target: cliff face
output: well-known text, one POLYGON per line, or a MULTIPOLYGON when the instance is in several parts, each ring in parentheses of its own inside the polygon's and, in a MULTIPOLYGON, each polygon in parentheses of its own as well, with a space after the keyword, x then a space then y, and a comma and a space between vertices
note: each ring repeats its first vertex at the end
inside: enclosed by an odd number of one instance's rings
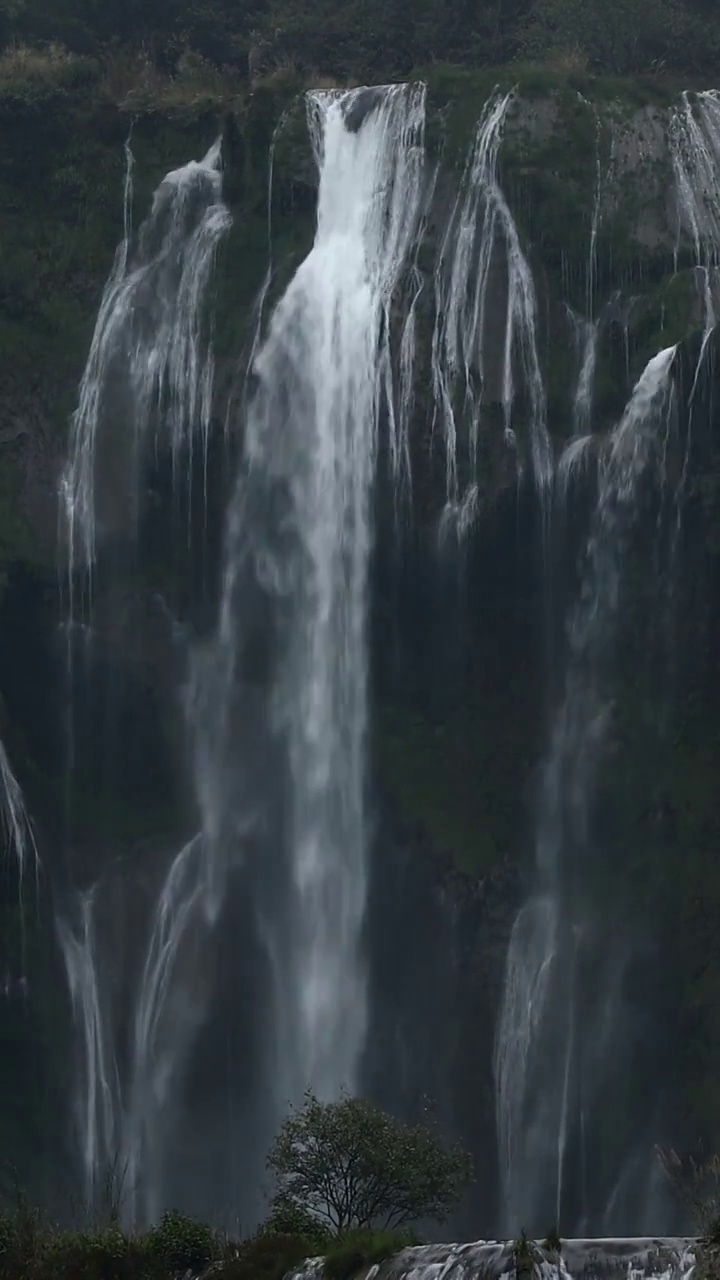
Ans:
MULTIPOLYGON (((265 315, 312 241, 316 179, 301 104, 281 88, 264 87, 243 104, 216 102, 129 113, 82 91, 7 93, 0 101, 0 346, 4 355, 0 377, 0 676, 6 740, 36 821, 43 864, 40 915, 30 924, 34 1028, 44 1069, 19 1088, 30 1113, 44 1095, 47 1115, 63 1116, 67 1015, 55 957, 49 902, 63 900, 69 864, 75 880, 88 886, 105 866, 117 880, 114 953, 132 933, 133 898, 152 883, 153 849, 173 843, 188 814, 183 726, 177 700, 189 636, 202 636, 212 625, 247 360, 257 321, 254 306, 268 265, 267 161, 275 135, 271 217, 273 276, 265 315), (58 491, 68 429, 103 287, 122 231, 123 145, 132 129, 136 222, 162 176, 223 137, 224 191, 234 222, 218 253, 213 300, 217 373, 211 445, 204 548, 187 550, 164 519, 173 504, 162 461, 149 479, 140 553, 95 585, 102 679, 114 690, 112 710, 86 707, 75 746, 82 783, 73 848, 62 842, 65 678, 57 563, 58 491), (107 773, 121 767, 120 788, 105 787, 107 773)), ((641 516, 625 593, 612 722, 592 811, 607 854, 597 877, 598 926, 641 942, 622 979, 627 1019, 641 1027, 641 1048, 623 1098, 606 1102, 607 1132, 597 1156, 597 1203, 622 1165, 612 1124, 633 1134, 652 1121, 657 1140, 717 1136, 717 995, 720 965, 713 929, 720 890, 714 855, 720 812, 716 791, 720 673, 718 450, 714 349, 693 388, 704 302, 696 271, 704 237, 679 215, 669 99, 636 86, 528 80, 510 104, 499 152, 499 180, 535 283, 538 350, 553 451, 574 435, 601 434, 618 421, 638 373, 658 349, 683 343, 677 379, 680 426, 666 453, 671 559, 657 556, 658 513, 651 502, 641 516), (658 1075, 652 1118, 644 1107, 644 1071, 658 1075), (592 356, 592 406, 582 401, 582 369, 592 356)), ((365 1067, 371 1087, 387 1105, 409 1107, 422 1092, 434 1092, 443 1125, 474 1147, 484 1204, 466 1207, 471 1230, 493 1229, 496 1221, 492 1049, 508 935, 533 859, 534 800, 564 653, 564 618, 578 586, 577 564, 594 498, 579 486, 543 555, 533 488, 527 481, 532 411, 527 385, 519 389, 512 441, 503 430, 504 333, 509 281, 500 259, 489 275, 482 387, 485 424, 475 476, 465 441, 458 445, 459 498, 476 480, 475 521, 466 539, 437 539, 448 470, 432 397, 432 351, 438 323, 434 275, 475 132, 494 79, 444 71, 430 77, 427 144, 436 170, 418 259, 417 353, 410 435, 414 504, 399 538, 390 485, 379 480, 372 585, 371 779, 376 817, 369 922, 374 1017, 365 1067), (548 553, 555 587, 547 603, 548 553)), ((6 1117, 7 1146, 26 1149, 29 1180, 40 1186, 48 1133, 11 1128, 6 1117)), ((14 1080, 31 1038, 18 1016, 2 1059, 14 1080)), ((123 504, 121 472, 104 479, 108 545, 112 548, 112 504, 123 504)), ((199 1064, 187 1089, 207 1103, 199 1064)), ((229 967, 242 963, 242 943, 227 944, 229 967)), ((68 1138, 60 1120, 51 1138, 56 1152, 68 1138)), ((8 945, 7 963, 16 980, 23 967, 8 945)), ((7 891, 5 911, 16 919, 14 890, 7 891)))

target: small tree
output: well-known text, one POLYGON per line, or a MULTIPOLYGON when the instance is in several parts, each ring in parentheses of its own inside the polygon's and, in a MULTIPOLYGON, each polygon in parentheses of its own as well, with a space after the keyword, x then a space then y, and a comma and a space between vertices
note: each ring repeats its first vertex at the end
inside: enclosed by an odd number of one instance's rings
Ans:
POLYGON ((432 1130, 424 1125, 405 1125, 364 1099, 345 1096, 336 1102, 323 1103, 309 1091, 301 1107, 292 1111, 284 1123, 267 1160, 277 1184, 272 1203, 273 1215, 290 1209, 307 1214, 339 1235, 352 1229, 373 1228, 395 1229, 424 1218, 442 1222, 458 1201, 471 1174, 471 1160, 458 1146, 446 1151, 432 1130))

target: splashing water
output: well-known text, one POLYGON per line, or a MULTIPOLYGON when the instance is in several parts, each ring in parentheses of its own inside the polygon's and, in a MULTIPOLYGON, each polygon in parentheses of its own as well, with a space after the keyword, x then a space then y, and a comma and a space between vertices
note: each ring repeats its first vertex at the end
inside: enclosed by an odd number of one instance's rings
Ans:
POLYGON ((136 251, 132 254, 131 216, 133 157, 127 142, 124 212, 125 231, 101 303, 70 433, 70 455, 61 483, 61 513, 64 517, 71 620, 75 574, 81 572, 85 597, 90 597, 97 546, 96 479, 101 441, 116 464, 119 448, 126 450, 131 472, 129 487, 133 519, 137 520, 139 467, 147 437, 154 425, 156 443, 166 433, 176 479, 181 457, 186 457, 188 490, 193 462, 193 440, 199 434, 206 460, 213 377, 212 350, 202 337, 203 301, 218 243, 230 224, 230 216, 222 201, 221 146, 218 140, 203 159, 167 174, 155 193, 151 214, 140 229, 136 251), (103 432, 105 422, 116 430, 103 432))
POLYGON ((670 374, 675 347, 654 356, 639 380, 625 412, 599 459, 597 503, 588 542, 581 594, 570 623, 570 649, 563 696, 554 720, 542 779, 536 841, 536 892, 521 910, 511 934, 494 1058, 500 1162, 507 1228, 515 1231, 520 1223, 532 1230, 542 1226, 543 1215, 561 1211, 568 1134, 576 1118, 569 1111, 571 1093, 569 1074, 573 1067, 568 1040, 576 1034, 571 980, 577 943, 577 923, 567 916, 567 888, 572 880, 572 862, 589 851, 589 807, 610 710, 604 693, 619 605, 624 548, 633 522, 638 482, 654 454, 658 427, 670 403, 670 374))
POLYGON ((546 420, 546 402, 537 349, 535 292, 530 269, 522 250, 517 228, 500 186, 497 171, 501 137, 513 94, 495 94, 485 106, 438 256, 435 277, 435 325, 432 347, 432 372, 436 414, 443 431, 446 461, 446 502, 453 508, 462 498, 458 473, 458 445, 461 423, 467 423, 470 485, 476 482, 479 431, 482 409, 492 396, 501 403, 506 439, 512 430, 518 368, 528 403, 526 436, 534 477, 542 492, 552 476, 552 460, 546 420), (488 296, 500 246, 503 250, 507 293, 502 349, 499 353, 500 386, 489 390, 491 363, 488 347, 494 330, 488 296))
MULTIPOLYGON (((309 1084, 324 1098, 354 1086, 366 1028, 366 975, 360 947, 367 884, 364 779, 367 686, 366 583, 371 537, 369 498, 376 457, 379 408, 388 399, 387 378, 398 362, 391 349, 390 307, 416 237, 422 201, 425 86, 397 86, 308 95, 308 119, 320 175, 315 243, 277 308, 252 370, 258 386, 248 409, 242 470, 228 517, 225 575, 218 632, 213 648, 199 656, 190 694, 196 728, 196 773, 207 847, 208 909, 219 911, 227 866, 242 853, 244 835, 254 824, 256 840, 274 823, 273 849, 256 869, 274 880, 265 903, 259 893, 259 924, 270 958, 275 984, 274 1089, 278 1109, 299 1098, 309 1084), (250 683, 244 673, 253 599, 263 624, 264 675, 250 683), (259 814, 254 767, 277 783, 277 804, 259 814), (239 729, 254 742, 235 769, 239 729)), ((405 446, 395 437, 390 452, 400 457, 405 446)))
MULTIPOLYGON (((517 1243, 512 1241, 478 1241, 469 1243, 424 1245, 407 1248, 371 1269, 373 1280, 509 1280, 520 1271, 520 1264, 528 1263, 527 1275, 536 1275, 539 1280, 689 1280, 696 1266, 697 1240, 679 1237, 661 1237, 611 1238, 601 1239, 563 1239, 561 1255, 552 1250, 547 1241, 527 1240, 528 1257, 517 1257, 517 1243)), ((309 1259, 289 1275, 289 1280, 321 1280, 323 1259, 309 1259)))

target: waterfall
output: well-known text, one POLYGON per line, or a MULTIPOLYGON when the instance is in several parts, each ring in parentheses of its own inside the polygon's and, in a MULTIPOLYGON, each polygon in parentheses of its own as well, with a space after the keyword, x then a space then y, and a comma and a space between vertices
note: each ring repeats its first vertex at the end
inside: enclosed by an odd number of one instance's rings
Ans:
POLYGON ((527 399, 526 428, 527 449, 535 478, 542 492, 551 477, 552 463, 546 419, 545 393, 537 349, 537 306, 532 276, 521 246, 519 234, 498 179, 498 155, 503 129, 514 94, 495 94, 486 105, 479 122, 457 196, 439 251, 435 274, 435 324, 432 345, 432 375, 436 417, 443 431, 446 462, 446 502, 449 509, 467 512, 467 498, 477 484, 478 448, 482 410, 493 401, 501 406, 506 443, 515 441, 514 410, 519 375, 527 399), (505 318, 500 351, 493 353, 492 365, 499 364, 499 385, 489 385, 492 374, 490 350, 495 330, 489 292, 498 286, 498 250, 504 255, 505 318), (467 426, 467 486, 460 481, 459 442, 462 424, 467 426))
POLYGON ((114 1026, 117 1014, 99 946, 102 933, 97 916, 104 899, 101 882, 76 897, 74 918, 58 917, 57 932, 67 974, 80 1049, 75 1090, 75 1117, 82 1158, 84 1195, 91 1208, 106 1179, 121 1179, 123 1219, 132 1225, 156 1220, 162 1209, 165 1143, 176 1082, 193 1034, 205 1015, 206 1004, 197 988, 202 979, 200 962, 206 933, 200 909, 203 885, 201 840, 195 837, 171 861, 152 912, 149 936, 132 996, 132 1016, 126 1053, 122 1052, 114 1026), (127 1071, 118 1065, 127 1056, 127 1071))
POLYGON ((595 370, 597 359, 597 348, 599 332, 599 321, 576 316, 568 307, 568 315, 573 329, 579 369, 573 405, 573 430, 577 438, 590 431, 591 426, 595 370))
MULTIPOLYGON (((100 534, 120 534, 134 542, 140 511, 144 467, 156 454, 170 455, 175 493, 189 504, 198 438, 205 481, 215 361, 205 322, 206 298, 217 247, 231 222, 222 198, 221 146, 218 140, 204 158, 167 173, 155 192, 150 213, 134 238, 132 229, 133 157, 129 139, 125 146, 124 231, 101 302, 70 433, 69 456, 60 487, 65 528, 69 598, 68 653, 71 698, 75 694, 72 652, 76 581, 80 582, 83 606, 89 607, 100 534)), ((205 1012, 201 1002, 194 1007, 178 974, 179 957, 203 891, 202 843, 194 839, 173 858, 149 922, 149 937, 137 939, 137 952, 144 961, 137 984, 124 982, 133 1002, 128 1045, 118 1042, 122 1028, 105 975, 107 957, 96 919, 109 887, 102 877, 91 891, 77 894, 77 920, 58 919, 58 935, 65 964, 82 1061, 74 1089, 86 1200, 92 1205, 101 1179, 121 1159, 130 1216, 157 1210, 162 1164, 160 1116, 165 1115, 191 1033, 205 1012)))
POLYGON ((14 855, 17 864, 19 889, 21 900, 28 856, 32 857, 36 872, 39 870, 39 857, 32 825, 26 808, 22 790, 13 772, 4 744, 0 740, 0 818, 7 852, 14 855))
POLYGON ((61 483, 61 510, 64 517, 71 618, 75 575, 81 573, 85 596, 89 598, 97 552, 98 521, 96 490, 99 463, 129 471, 127 493, 119 495, 121 507, 129 501, 132 521, 137 522, 139 471, 150 436, 170 449, 175 479, 184 458, 186 487, 189 491, 195 436, 199 436, 206 461, 213 377, 213 352, 203 336, 203 303, 217 246, 230 224, 230 215, 222 201, 221 144, 216 142, 201 162, 194 161, 165 175, 155 194, 150 215, 140 229, 133 249, 131 221, 133 157, 128 140, 124 201, 124 233, 103 295, 71 425, 69 457, 61 483))
POLYGON ((624 550, 633 523, 638 483, 654 454, 658 426, 670 403, 671 369, 675 348, 667 349, 652 359, 639 380, 623 416, 599 458, 597 501, 587 547, 581 593, 570 620, 568 661, 562 698, 553 720, 540 789, 536 845, 536 891, 520 911, 511 934, 495 1050, 496 1105, 500 1163, 507 1228, 511 1235, 522 1227, 532 1230, 548 1225, 546 1216, 559 1210, 569 1127, 576 1119, 568 1110, 571 1091, 562 1071, 574 1072, 568 1055, 577 1053, 578 1027, 573 1023, 576 1006, 572 992, 578 932, 584 924, 571 900, 572 864, 591 853, 589 818, 595 778, 610 711, 606 689, 619 604, 624 550))
POLYGON ((609 168, 603 184, 601 146, 602 134, 600 117, 595 107, 580 94, 579 98, 594 115, 596 136, 595 153, 595 179, 585 286, 585 317, 579 316, 567 307, 568 316, 573 329, 578 359, 578 376, 573 405, 573 432, 579 437, 591 429, 595 373, 596 369, 600 319, 595 313, 595 296, 597 281, 597 242, 602 219, 604 185, 609 182, 613 165, 614 147, 611 139, 609 168))
POLYGON ((98 885, 79 896, 77 918, 71 921, 59 918, 57 922, 58 938, 67 973, 74 1017, 80 1040, 80 1050, 75 1089, 75 1118, 80 1143, 86 1204, 91 1207, 104 1177, 110 1176, 117 1153, 116 1148, 119 1083, 106 1002, 101 994, 101 977, 97 951, 97 911, 98 885))
POLYGON ((597 268, 597 241, 601 218, 602 204, 601 124, 600 117, 596 108, 581 95, 579 95, 593 113, 596 127, 596 162, 595 185, 591 221, 591 229, 587 270, 586 277, 586 312, 588 320, 592 321, 594 314, 594 305, 597 268))
MULTIPOLYGON (((704 323, 703 341, 689 398, 690 410, 681 478, 674 494, 675 519, 671 545, 665 628, 670 640, 668 651, 671 668, 673 663, 672 616, 676 594, 683 511, 692 446, 695 392, 717 318, 718 272, 720 264, 720 94, 715 90, 694 94, 696 112, 687 91, 682 94, 680 106, 673 110, 668 133, 668 140, 674 175, 677 210, 677 237, 675 251, 675 270, 678 270, 679 251, 683 232, 692 242, 704 323)), ((671 669, 667 676, 672 680, 671 669)))
POLYGON ((124 147, 126 165, 123 198, 124 235, 116 251, 113 266, 104 290, 96 322, 88 360, 81 381, 78 406, 72 418, 70 434, 70 456, 62 476, 60 514, 65 521, 70 622, 74 621, 74 594, 76 571, 81 571, 84 591, 89 601, 92 585, 92 571, 96 558, 95 457, 96 437, 100 415, 105 373, 114 345, 114 333, 125 324, 129 308, 120 306, 128 265, 132 224, 133 176, 134 160, 129 137, 124 147))
POLYGON ((155 1222, 162 1209, 163 1148, 162 1139, 172 1096, 171 1092, 193 1034, 205 1014, 204 1002, 193 998, 186 985, 178 981, 178 962, 184 943, 186 948, 191 935, 195 950, 203 940, 202 917, 200 911, 203 884, 201 840, 198 836, 183 847, 171 863, 170 870, 161 887, 136 998, 132 1033, 129 1096, 122 1118, 121 1150, 129 1200, 128 1215, 132 1221, 155 1222))
POLYGON ((566 507, 569 494, 573 489, 578 479, 586 474, 594 457, 597 438, 594 434, 588 434, 570 439, 563 450, 556 467, 555 491, 562 507, 566 507))
MULTIPOLYGON (((196 735, 196 773, 207 848, 207 900, 211 915, 220 909, 228 866, 258 844, 265 854, 256 864, 258 926, 267 950, 274 978, 273 1089, 279 1114, 310 1085, 324 1098, 356 1086, 366 1027, 366 977, 361 941, 367 886, 364 756, 367 712, 366 600, 368 560, 372 538, 370 506, 381 407, 388 402, 387 379, 401 357, 392 348, 391 306, 416 236, 423 201, 425 86, 401 86, 308 94, 308 120, 320 176, 315 242, 274 313, 253 367, 256 389, 248 406, 239 479, 228 517, 221 608, 216 641, 198 657, 189 698, 196 735)), ((398 456, 404 446, 389 442, 398 456)))
POLYGON ((714 326, 716 318, 716 298, 717 270, 720 260, 720 198, 718 194, 718 172, 720 168, 720 92, 711 91, 696 94, 697 116, 687 91, 682 94, 681 105, 672 112, 668 138, 674 174, 678 216, 676 255, 676 271, 681 236, 683 231, 692 239, 696 265, 701 274, 706 336, 714 326))

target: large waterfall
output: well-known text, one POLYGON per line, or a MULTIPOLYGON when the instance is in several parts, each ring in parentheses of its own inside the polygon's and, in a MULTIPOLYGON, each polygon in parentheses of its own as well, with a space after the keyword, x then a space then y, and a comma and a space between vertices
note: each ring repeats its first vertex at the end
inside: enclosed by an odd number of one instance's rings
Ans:
POLYGON ((217 911, 226 866, 253 846, 267 864, 258 898, 261 931, 273 974, 272 1076, 278 1116, 310 1086, 325 1098, 356 1087, 367 1022, 365 963, 360 946, 367 892, 367 836, 365 812, 365 741, 367 718, 367 576, 372 537, 370 506, 381 408, 395 403, 389 379, 399 357, 391 349, 390 304, 417 231, 423 193, 423 88, 402 87, 309 95, 309 124, 320 177, 315 242, 273 316, 251 372, 256 387, 248 412, 241 472, 229 515, 220 621, 213 650, 204 654, 193 710, 197 739, 197 770, 208 854, 209 900, 217 911), (261 677, 263 706, 257 709, 257 673, 248 670, 248 631, 259 611, 269 619, 261 677), (232 737, 243 733, 243 754, 228 773, 232 737), (248 751, 272 771, 272 786, 264 784, 248 751))
MULTIPOLYGON (((456 103, 435 72, 423 83, 253 93, 243 107, 172 123, 157 146, 151 117, 113 124, 107 241, 68 395, 76 394, 67 439, 48 435, 18 473, 18 503, 31 520, 41 482, 54 491, 47 567, 0 567, 2 711, 0 810, 11 877, 1 908, 31 926, 22 1018, 51 1003, 34 995, 39 936, 58 1014, 36 1056, 73 1049, 71 1070, 47 1069, 43 1097, 66 1088, 56 1142, 94 1213, 112 1182, 125 1223, 143 1227, 174 1207, 251 1232, 266 1214, 266 1153, 286 1114, 310 1090, 325 1100, 366 1093, 413 1122, 431 1101, 442 1135, 470 1147, 478 1179, 445 1229, 455 1237, 569 1235, 561 1258, 549 1239, 535 1249, 539 1274, 576 1279, 618 1273, 684 1280, 693 1264, 684 1215, 671 1211, 656 1146, 687 1148, 713 1134, 717 989, 712 868, 718 740, 702 721, 718 650, 717 318, 720 313, 720 95, 714 89, 622 114, 573 78, 548 99, 482 79, 456 103), (33 869, 38 911, 27 910, 33 869)), ((423 1247, 381 1267, 386 1280, 505 1274, 521 1268, 510 1244, 423 1247)), ((6 994, 22 990, 7 963, 6 994)))

